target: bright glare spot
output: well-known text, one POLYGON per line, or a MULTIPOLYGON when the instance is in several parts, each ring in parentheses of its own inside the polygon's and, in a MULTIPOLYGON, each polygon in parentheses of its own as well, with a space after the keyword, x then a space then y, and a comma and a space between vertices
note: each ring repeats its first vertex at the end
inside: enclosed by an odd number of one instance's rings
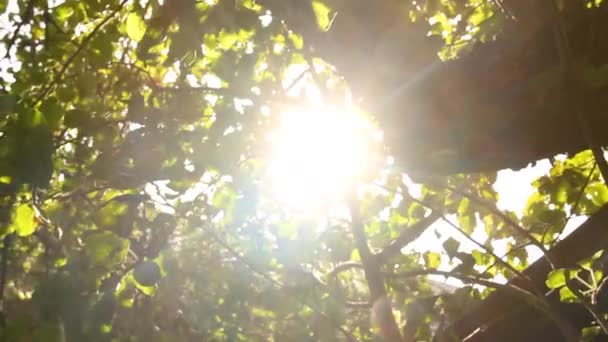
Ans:
POLYGON ((285 112, 282 116, 279 128, 269 136, 272 148, 269 167, 273 190, 278 199, 296 207, 318 207, 341 199, 349 192, 356 178, 362 175, 370 157, 370 150, 367 137, 371 131, 369 122, 355 113, 321 108, 285 112))
POLYGON ((533 194, 535 190, 531 183, 536 179, 547 174, 551 168, 551 164, 547 158, 538 162, 534 165, 518 171, 514 171, 510 169, 502 170, 498 172, 497 179, 494 185, 494 189, 499 193, 499 198, 497 206, 500 210, 509 210, 514 212, 517 216, 522 217, 528 198, 533 194))

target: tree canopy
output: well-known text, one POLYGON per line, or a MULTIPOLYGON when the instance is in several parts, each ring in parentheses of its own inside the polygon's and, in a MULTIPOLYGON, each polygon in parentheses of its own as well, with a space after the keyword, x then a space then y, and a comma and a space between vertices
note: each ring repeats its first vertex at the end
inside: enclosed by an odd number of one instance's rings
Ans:
POLYGON ((608 333, 605 239, 598 229, 606 209, 608 168, 602 147, 608 144, 605 89, 608 84, 608 15, 604 1, 516 0, 89 0, 0 0, 0 202, 0 341, 421 341, 500 340, 499 336, 479 337, 482 331, 518 315, 506 310, 482 323, 466 319, 494 295, 495 303, 524 302, 565 341, 603 339, 608 333), (502 210, 495 184, 499 170, 533 165, 542 159, 547 171, 532 182, 533 191, 521 212, 502 210), (587 217, 594 242, 581 237, 568 245, 570 219, 587 217), (571 307, 586 313, 572 320, 571 307))

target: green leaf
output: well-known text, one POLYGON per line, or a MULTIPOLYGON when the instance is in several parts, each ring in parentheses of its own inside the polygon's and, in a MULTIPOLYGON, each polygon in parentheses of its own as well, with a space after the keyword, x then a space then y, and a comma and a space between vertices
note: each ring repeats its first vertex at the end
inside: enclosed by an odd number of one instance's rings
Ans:
POLYGON ((598 260, 603 254, 604 250, 601 250, 597 252, 592 256, 583 260, 579 261, 578 264, 582 268, 588 271, 593 272, 593 266, 596 260, 598 260))
POLYGON ((469 208, 470 200, 467 198, 463 198, 460 202, 457 211, 459 215, 464 215, 468 212, 469 208))
POLYGON ((494 258, 490 255, 486 253, 482 252, 478 250, 474 250, 471 252, 471 256, 475 259, 475 263, 482 266, 489 265, 494 261, 494 258))
POLYGON ((13 221, 14 231, 20 236, 28 236, 35 232, 37 226, 35 218, 35 213, 31 206, 27 204, 20 204, 15 210, 13 214, 13 221))
POLYGON ((57 129, 60 125, 63 118, 63 113, 64 115, 63 109, 59 104, 56 98, 52 97, 44 101, 41 105, 40 110, 42 114, 43 114, 48 125, 51 130, 57 129))
POLYGON ((18 102, 19 98, 18 96, 6 94, 2 94, 1 96, 0 94, 0 114, 8 114, 13 113, 15 109, 18 102))
POLYGON ((603 182, 596 182, 598 183, 588 184, 587 192, 591 197, 592 203, 599 207, 600 207, 607 203, 608 203, 608 190, 606 186, 603 182))
POLYGON ((426 266, 429 268, 435 269, 439 267, 441 263, 441 255, 438 253, 432 252, 428 252, 424 254, 424 258, 426 266))
POLYGON ((318 28, 326 32, 329 28, 331 23, 331 19, 330 14, 331 10, 324 2, 317 0, 312 1, 312 8, 315 14, 317 22, 318 28))
POLYGON ((47 125, 46 124, 46 119, 40 111, 36 110, 29 110, 29 109, 20 113, 20 121, 23 126, 29 128, 35 128, 47 125))
POLYGON ((55 10, 55 16, 58 20, 63 21, 67 19, 73 15, 74 13, 74 8, 67 4, 62 4, 64 5, 58 6, 55 10))
POLYGON ((294 33, 290 31, 289 35, 288 35, 292 42, 294 47, 298 50, 301 50, 303 47, 304 42, 302 36, 294 33))
POLYGON ((553 289, 559 288, 565 286, 568 278, 568 273, 567 275, 568 270, 564 269, 556 269, 549 273, 546 282, 545 282, 548 288, 553 289))
POLYGON ((152 261, 146 261, 134 267, 133 274, 134 278, 137 283, 145 287, 154 286, 161 278, 161 268, 156 262, 152 261))
POLYGON ((142 40, 145 34, 146 30, 146 25, 142 18, 141 18, 139 14, 133 12, 128 15, 126 22, 126 27, 127 35, 134 41, 138 42, 142 40))
POLYGON ((91 263, 97 266, 102 266, 107 268, 111 268, 121 264, 125 259, 128 253, 129 247, 129 240, 121 238, 109 231, 94 232, 85 238, 85 253, 91 263))
POLYGON ((567 303, 569 303, 576 302, 578 299, 576 295, 566 286, 562 286, 559 292, 560 296, 560 301, 567 303))
POLYGON ((586 327, 582 329, 582 340, 585 341, 597 341, 597 337, 603 334, 602 333, 601 327, 597 326, 589 326, 591 327, 586 327))
POLYGON ((225 50, 227 50, 231 48, 238 42, 239 38, 238 34, 235 32, 221 31, 218 36, 220 47, 225 50))
POLYGON ((475 227, 476 223, 476 218, 474 213, 468 213, 464 215, 459 215, 457 216, 458 222, 459 225, 462 230, 467 233, 470 234, 472 233, 475 227))
POLYGON ((446 252, 450 258, 453 258, 457 253, 460 246, 460 242, 451 237, 450 237, 443 243, 443 247, 446 252))

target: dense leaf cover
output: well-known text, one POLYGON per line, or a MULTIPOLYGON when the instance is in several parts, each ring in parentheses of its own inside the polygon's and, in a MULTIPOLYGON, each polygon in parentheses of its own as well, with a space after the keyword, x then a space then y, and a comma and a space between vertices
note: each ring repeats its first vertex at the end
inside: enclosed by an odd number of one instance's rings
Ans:
MULTIPOLYGON (((347 92, 365 98, 364 114, 387 131, 404 126, 402 120, 383 113, 387 90, 431 60, 441 64, 436 75, 473 74, 477 69, 440 69, 481 42, 490 44, 497 36, 523 38, 504 28, 515 26, 503 1, 468 0, 384 1, 345 1, 223 0, 99 0, 83 1, 3 0, 0 96, 0 235, 3 240, 0 267, 1 341, 293 341, 458 340, 450 325, 500 285, 496 279, 517 277, 528 265, 529 244, 544 252, 556 243, 570 217, 591 215, 608 202, 608 192, 593 154, 589 149, 553 159, 549 173, 533 182, 535 190, 521 215, 497 209, 499 195, 493 187, 499 163, 485 173, 461 173, 446 164, 424 162, 423 184, 413 185, 404 169, 375 161, 360 181, 360 191, 346 200, 347 215, 329 204, 307 216, 278 203, 266 190, 269 142, 264 137, 277 125, 282 108, 307 103, 286 80, 304 78, 317 88, 326 102, 340 102, 347 92), (442 251, 403 249, 438 219, 462 238, 441 240, 442 251), (429 280, 428 274, 461 280, 465 286, 453 288, 429 280), (367 50, 355 49, 367 39, 383 46, 372 60, 367 50), (367 57, 378 84, 360 71, 367 57), (506 243, 506 255, 498 255, 496 241, 506 243), (485 240, 471 237, 476 228, 488 235, 485 240), (304 66, 302 75, 294 75, 293 65, 304 66), (395 18, 396 31, 383 30, 395 18), (475 245, 471 251, 460 245, 465 240, 475 245), (357 24, 340 26, 347 17, 357 24), (396 61, 409 60, 410 69, 396 61), (428 165, 439 168, 434 175, 428 165)), ((597 317, 582 333, 591 339, 605 328, 605 282, 601 251, 573 268, 555 267, 546 280, 547 288, 558 291, 562 300, 584 306, 597 317)), ((456 116, 436 127, 422 119, 408 121, 406 132, 426 132, 454 126, 454 135, 467 136, 456 123, 470 118, 456 116)), ((411 150, 421 138, 419 154, 412 152, 406 164, 415 166, 417 158, 429 153, 424 146, 444 147, 423 142, 446 138, 411 134, 403 137, 411 150)), ((488 133, 464 156, 502 156, 510 146, 492 147, 488 133)), ((545 78, 518 78, 553 100, 554 74, 543 74, 545 78)), ((602 1, 579 1, 557 13, 605 13, 602 1)), ((441 99, 463 111, 467 108, 492 108, 492 103, 454 96, 441 99)), ((557 316, 537 290, 522 290, 521 294, 550 317, 557 316)), ((587 81, 603 87, 606 73, 595 61, 587 81)), ((441 84, 452 76, 438 76, 423 83, 441 84)), ((532 162, 546 154, 532 153, 523 161, 532 162)), ((387 159, 384 152, 374 151, 374 161, 387 159)), ((394 140, 388 140, 389 152, 397 150, 394 140)), ((567 322, 553 327, 568 332, 567 322)))

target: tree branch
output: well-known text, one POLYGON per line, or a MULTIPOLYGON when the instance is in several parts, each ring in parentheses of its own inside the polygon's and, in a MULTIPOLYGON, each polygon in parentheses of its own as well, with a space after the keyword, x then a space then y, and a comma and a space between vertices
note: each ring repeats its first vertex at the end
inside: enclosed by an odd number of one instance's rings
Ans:
POLYGON ((442 216, 433 211, 430 215, 424 218, 410 226, 404 228, 398 237, 378 253, 376 255, 377 261, 381 264, 386 262, 393 257, 401 253, 401 250, 419 237, 424 231, 442 216))
POLYGON ((364 229, 363 221, 360 215, 359 204, 353 193, 349 206, 351 218, 351 227, 356 246, 359 253, 370 293, 370 301, 373 305, 374 313, 383 336, 390 342, 399 342, 403 340, 400 332, 389 301, 386 294, 384 279, 375 255, 370 251, 364 229))
POLYGON ((474 195, 457 189, 448 185, 445 185, 445 188, 454 193, 475 202, 479 205, 485 208, 495 215, 502 219, 508 226, 511 226, 514 232, 529 240, 531 243, 542 251, 544 257, 552 268, 553 269, 555 268, 554 264, 550 258, 549 252, 545 246, 539 241, 529 232, 501 211, 496 208, 495 206, 491 205, 482 199, 474 195))
POLYGON ((410 278, 425 275, 441 275, 447 277, 452 277, 465 282, 482 285, 488 287, 505 290, 515 296, 519 297, 547 315, 555 324, 567 340, 573 342, 578 340, 576 332, 567 321, 562 318, 555 312, 550 304, 544 297, 538 296, 524 289, 509 283, 503 284, 473 276, 450 271, 442 271, 434 269, 422 269, 396 274, 395 277, 401 277, 410 278))
MULTIPOLYGON (((281 289, 285 289, 285 285, 257 267, 249 260, 244 256, 232 247, 225 241, 221 238, 209 227, 207 222, 197 221, 203 231, 212 237, 212 239, 229 253, 233 257, 255 274, 259 276, 278 288, 281 289)), ((303 305, 309 308, 313 311, 326 319, 331 320, 331 317, 326 313, 315 305, 310 303, 305 299, 295 294, 291 295, 291 296, 303 305)), ((341 325, 337 325, 336 329, 344 335, 349 342, 354 342, 358 340, 347 330, 341 325)))
MULTIPOLYGON (((495 258, 496 262, 499 263, 513 272, 517 276, 524 280, 531 282, 529 278, 500 257, 484 245, 471 237, 459 227, 448 219, 443 214, 439 217, 451 227, 458 232, 468 240, 470 241, 490 255, 495 258)), ((437 209, 421 200, 408 195, 412 200, 431 210, 435 212, 439 212, 437 209)))
POLYGON ((82 41, 72 55, 65 61, 60 70, 53 79, 52 81, 45 86, 40 94, 34 102, 34 104, 37 104, 45 98, 51 90, 63 77, 67 70, 71 64, 75 59, 85 48, 92 39, 102 27, 112 19, 113 19, 118 12, 120 12, 128 0, 122 0, 116 9, 112 11, 109 15, 99 22, 93 29, 82 41))
POLYGON ((574 60, 562 16, 554 1, 547 1, 553 18, 555 44, 559 54, 563 75, 563 81, 564 93, 571 94, 572 100, 572 106, 578 121, 579 127, 585 141, 593 154, 605 184, 608 186, 608 163, 604 157, 604 151, 600 145, 593 129, 588 119, 584 114, 581 104, 590 100, 580 80, 580 71, 574 60))
POLYGON ((331 270, 327 275, 329 277, 334 277, 338 275, 339 273, 343 272, 352 268, 363 268, 363 264, 362 264, 358 262, 351 261, 347 262, 341 263, 331 270))
POLYGON ((588 310, 595 319, 597 323, 605 334, 608 335, 608 322, 603 318, 603 314, 601 309, 600 309, 586 298, 575 286, 571 286, 567 282, 567 287, 571 290, 580 301, 583 306, 588 310))

